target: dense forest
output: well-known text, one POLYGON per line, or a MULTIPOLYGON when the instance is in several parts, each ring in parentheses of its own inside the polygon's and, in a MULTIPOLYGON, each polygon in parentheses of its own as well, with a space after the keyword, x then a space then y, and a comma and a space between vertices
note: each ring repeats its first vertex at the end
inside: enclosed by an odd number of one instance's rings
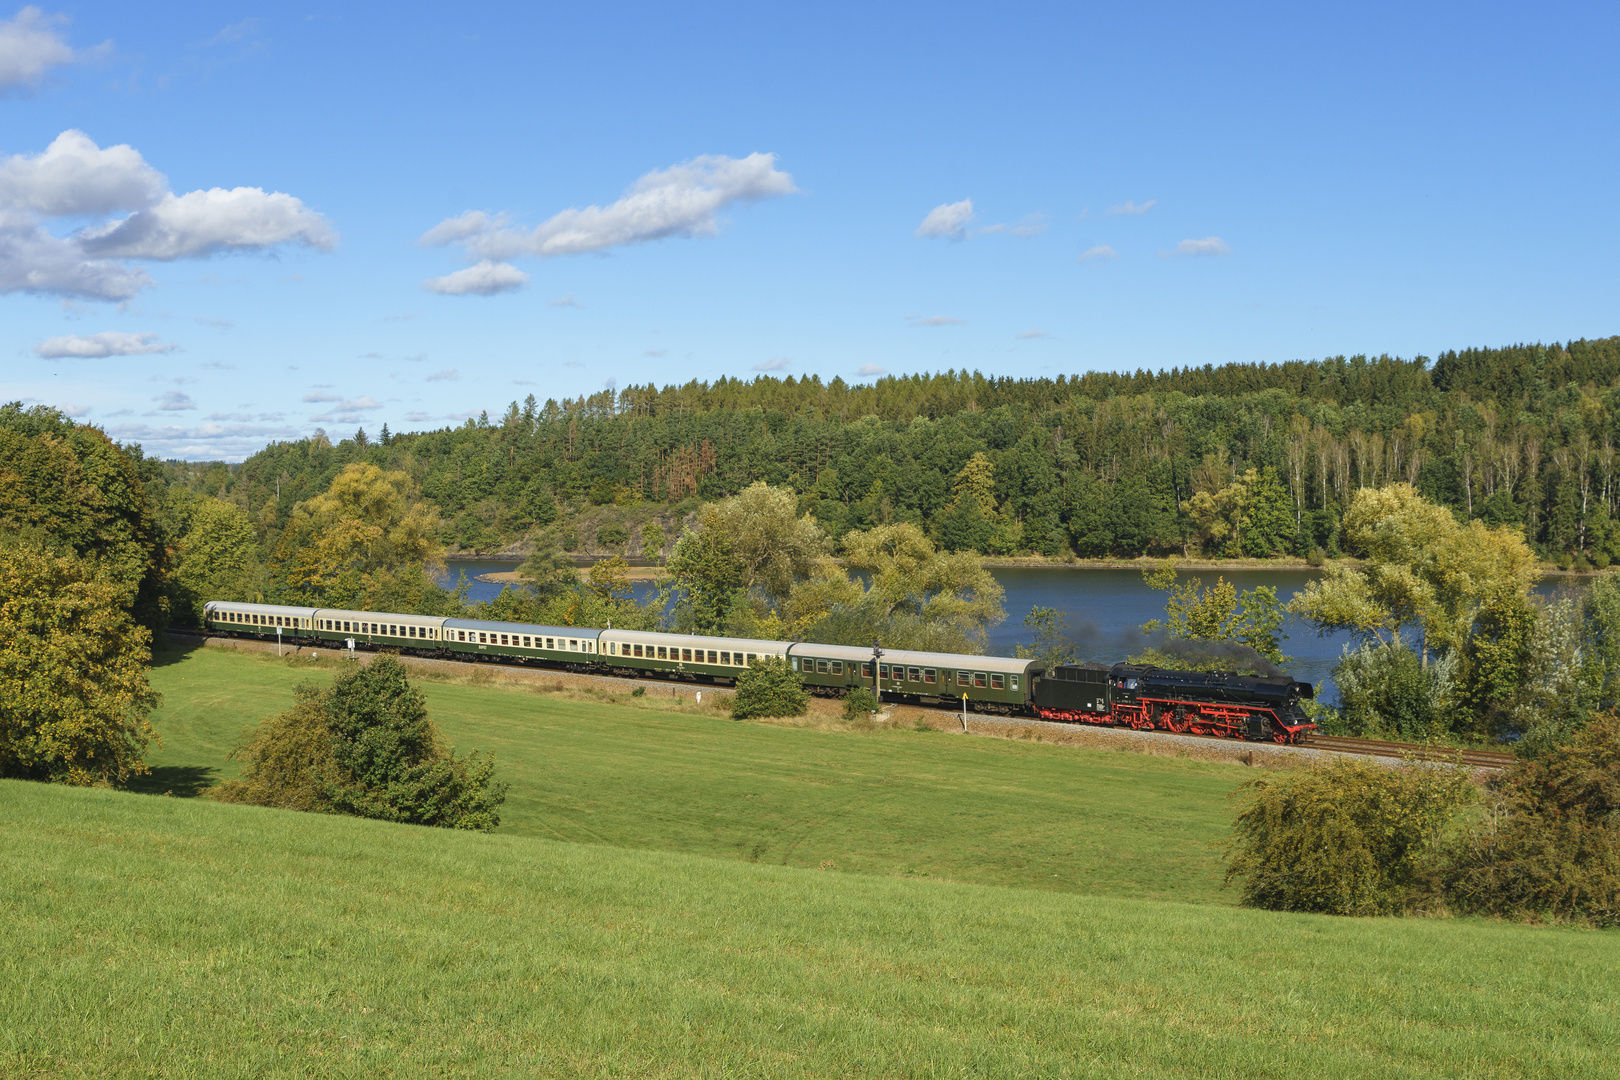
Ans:
POLYGON ((1114 556, 1197 552, 1246 556, 1339 554, 1341 513, 1354 491, 1403 480, 1465 519, 1517 526, 1546 557, 1605 565, 1620 553, 1620 487, 1615 484, 1615 446, 1620 440, 1620 337, 1445 353, 1435 360, 1364 357, 1018 380, 964 372, 884 378, 866 386, 789 377, 624 388, 575 399, 514 402, 502 417, 421 434, 357 433, 336 443, 324 436, 271 445, 239 466, 170 463, 170 481, 238 504, 266 535, 284 528, 294 506, 324 490, 344 464, 362 461, 409 473, 441 515, 446 541, 463 550, 494 550, 542 526, 553 526, 571 547, 570 524, 593 505, 691 506, 739 491, 755 480, 791 487, 830 535, 895 521, 915 522, 948 548, 995 554, 1114 556), (963 483, 989 484, 990 498, 961 499, 963 483))

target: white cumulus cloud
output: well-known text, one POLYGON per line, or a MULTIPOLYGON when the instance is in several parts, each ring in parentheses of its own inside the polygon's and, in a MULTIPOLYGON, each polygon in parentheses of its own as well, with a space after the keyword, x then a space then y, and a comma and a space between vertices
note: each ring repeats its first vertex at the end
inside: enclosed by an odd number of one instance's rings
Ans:
POLYGON ((37 85, 50 68, 71 62, 75 52, 52 26, 66 21, 62 16, 46 16, 36 6, 25 6, 10 20, 0 20, 0 90, 16 87, 37 85))
POLYGON ((437 224, 420 238, 421 245, 460 244, 471 257, 495 264, 522 255, 546 257, 581 254, 676 236, 708 236, 718 232, 717 214, 732 205, 796 192, 791 176, 775 167, 775 154, 753 153, 742 159, 710 154, 643 175, 621 198, 609 204, 566 209, 533 229, 512 228, 506 217, 473 210, 437 224))
POLYGON ((167 353, 177 348, 174 344, 159 343, 155 332, 129 332, 108 331, 90 335, 68 335, 49 338, 35 348, 36 355, 45 358, 99 358, 117 356, 167 353))
POLYGON ((1117 257, 1117 252, 1110 246, 1105 244, 1094 246, 1081 253, 1078 257, 1078 261, 1082 263, 1103 260, 1109 260, 1117 257))
POLYGON ((921 238, 935 238, 962 239, 966 234, 966 228, 975 215, 971 197, 955 203, 941 204, 929 212, 916 230, 915 235, 921 238))
POLYGON ((1185 239, 1176 245, 1175 254, 1179 256, 1217 256, 1230 254, 1231 250, 1225 241, 1218 237, 1211 236, 1201 239, 1185 239))
POLYGON ((494 295, 519 289, 529 281, 529 275, 507 262, 497 262, 486 259, 474 265, 441 277, 430 278, 423 282, 423 287, 429 291, 446 295, 494 295))
POLYGON ((165 260, 209 255, 220 251, 260 249, 295 242, 326 252, 336 246, 336 235, 321 215, 308 209, 298 198, 281 192, 266 192, 261 188, 240 187, 228 190, 217 188, 180 195, 166 194, 158 203, 104 229, 86 232, 81 242, 90 255, 165 260))
POLYGON ((856 375, 866 377, 883 375, 887 373, 886 369, 876 364, 869 363, 863 365, 857 370, 856 375))
POLYGON ((162 411, 183 411, 196 409, 196 405, 188 395, 180 391, 167 391, 154 400, 158 402, 158 408, 162 411))
POLYGON ((751 370, 763 372, 768 372, 785 370, 790 365, 790 359, 785 357, 775 357, 752 366, 751 370))
POLYGON ((202 190, 177 195, 167 189, 167 179, 128 144, 100 147, 85 133, 73 129, 60 134, 43 152, 0 158, 0 292, 29 292, 110 300, 126 300, 154 283, 146 271, 123 260, 168 260, 297 244, 328 251, 336 244, 336 235, 324 218, 292 195, 247 187, 202 190), (65 235, 54 234, 46 224, 61 219, 102 218, 65 235))

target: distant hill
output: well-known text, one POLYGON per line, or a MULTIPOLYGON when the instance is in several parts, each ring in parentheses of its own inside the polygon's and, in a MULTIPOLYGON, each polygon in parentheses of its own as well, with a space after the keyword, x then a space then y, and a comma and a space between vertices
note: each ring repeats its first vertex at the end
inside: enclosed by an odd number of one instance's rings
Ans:
MULTIPOLYGON (((1613 475, 1620 337, 1591 341, 1449 351, 1436 359, 1348 358, 1035 379, 994 378, 968 371, 879 379, 867 386, 790 377, 631 387, 568 400, 514 402, 504 415, 422 434, 360 433, 335 443, 324 437, 269 446, 238 467, 170 465, 172 480, 223 495, 253 513, 264 535, 281 528, 293 504, 323 490, 343 464, 363 460, 409 471, 444 515, 452 544, 489 552, 545 528, 576 548, 593 549, 596 530, 620 523, 607 508, 642 506, 672 511, 735 492, 756 479, 791 486, 832 535, 888 520, 914 520, 948 545, 987 552, 1131 556, 1182 551, 1200 542, 1193 521, 1179 508, 1195 491, 1219 489, 1255 469, 1275 525, 1244 541, 1247 556, 1338 550, 1338 515, 1356 488, 1407 480, 1463 517, 1519 526, 1542 552, 1605 561, 1620 554, 1620 486, 1613 475), (993 462, 997 513, 991 520, 960 522, 951 517, 958 474, 976 451, 993 462)), ((632 529, 626 553, 643 555, 632 529)))

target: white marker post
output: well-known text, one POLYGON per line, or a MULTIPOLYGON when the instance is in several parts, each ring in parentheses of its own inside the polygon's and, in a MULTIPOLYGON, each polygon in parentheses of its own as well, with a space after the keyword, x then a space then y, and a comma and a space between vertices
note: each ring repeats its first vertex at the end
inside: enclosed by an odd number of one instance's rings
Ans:
POLYGON ((962 729, 965 734, 968 731, 967 718, 967 695, 964 691, 962 695, 962 729))
POLYGON ((282 656, 282 627, 279 625, 275 627, 278 644, 278 657, 282 656))

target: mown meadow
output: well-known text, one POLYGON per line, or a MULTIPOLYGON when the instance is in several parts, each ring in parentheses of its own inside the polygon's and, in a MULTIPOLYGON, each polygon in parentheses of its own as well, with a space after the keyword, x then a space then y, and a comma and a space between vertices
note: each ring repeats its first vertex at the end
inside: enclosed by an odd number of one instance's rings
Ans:
POLYGON ((333 667, 205 648, 163 652, 152 678, 166 700, 153 721, 165 740, 145 795, 0 781, 0 1076, 237 1076, 1610 1077, 1620 1033, 1620 934, 1467 920, 1353 919, 1241 910, 1218 884, 1227 795, 1248 773, 1237 767, 920 731, 734 723, 690 700, 598 697, 468 681, 423 681, 434 718, 459 751, 493 750, 512 789, 499 830, 482 834, 232 805, 186 796, 236 768, 224 758, 244 725, 287 706, 299 679, 330 678, 333 667))
MULTIPOLYGON (((1240 767, 913 730, 836 730, 732 722, 721 710, 697 704, 689 686, 678 701, 663 687, 642 698, 597 696, 482 682, 480 671, 472 681, 421 679, 432 718, 459 753, 493 751, 510 786, 500 833, 799 866, 1146 898, 1232 903, 1220 886, 1219 848, 1228 822, 1226 796, 1245 775, 1240 767)), ((151 682, 166 700, 153 719, 165 745, 149 753, 144 791, 185 794, 235 773, 238 764, 225 758, 245 726, 291 705, 299 681, 330 679, 338 663, 182 647, 159 653, 151 682)))

